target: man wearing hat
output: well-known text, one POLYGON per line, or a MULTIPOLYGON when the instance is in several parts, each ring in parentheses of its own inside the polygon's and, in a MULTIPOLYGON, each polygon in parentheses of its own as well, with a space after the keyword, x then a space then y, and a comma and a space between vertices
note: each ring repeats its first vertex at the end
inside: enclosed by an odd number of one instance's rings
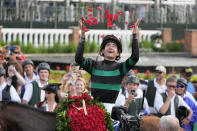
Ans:
POLYGON ((158 66, 156 66, 155 71, 155 76, 154 80, 148 80, 146 84, 140 84, 139 88, 145 90, 146 90, 146 99, 147 99, 150 110, 151 115, 152 114, 156 114, 158 113, 156 109, 154 107, 155 101, 155 97, 158 92, 159 94, 165 92, 166 88, 166 78, 165 80, 166 72, 166 68, 164 66, 160 65, 158 66))
POLYGON ((24 94, 23 99, 23 103, 30 104, 28 105, 33 105, 33 106, 38 102, 44 101, 45 99, 45 90, 44 92, 43 87, 45 87, 48 83, 49 76, 50 72, 50 67, 48 63, 43 62, 38 65, 38 71, 39 79, 32 82, 26 85, 25 93, 24 94))
POLYGON ((40 102, 36 104, 37 108, 40 108, 46 111, 52 112, 57 109, 58 109, 59 105, 59 103, 58 105, 59 99, 57 94, 57 90, 61 89, 58 87, 62 84, 54 83, 50 83, 43 88, 43 89, 45 92, 45 99, 46 97, 45 101, 41 102, 40 102))
MULTIPOLYGON (((22 64, 23 69, 24 73, 23 77, 26 83, 26 85, 30 83, 33 81, 40 79, 39 78, 38 74, 35 72, 34 71, 34 64, 32 60, 26 59, 22 64)), ((25 84, 23 87, 22 85, 21 94, 21 99, 23 97, 25 90, 25 84)))
POLYGON ((193 112, 190 108, 184 101, 180 96, 176 95, 175 90, 175 89, 177 86, 177 81, 174 77, 170 77, 166 80, 166 84, 167 88, 166 91, 160 94, 161 93, 157 93, 155 97, 155 102, 156 104, 154 105, 155 109, 160 113, 157 115, 161 116, 166 115, 171 115, 175 117, 177 116, 176 111, 180 106, 186 107, 189 112, 189 113, 188 117, 183 119, 182 124, 184 125, 188 125, 191 119, 193 112))
POLYGON ((108 111, 109 112, 111 112, 112 107, 113 107, 121 87, 121 82, 123 78, 126 74, 137 62, 139 58, 139 51, 137 38, 138 26, 141 20, 142 19, 138 19, 133 30, 132 55, 125 61, 121 63, 116 62, 120 59, 120 55, 122 51, 122 46, 120 41, 116 36, 112 35, 108 35, 103 38, 103 42, 101 44, 99 54, 104 57, 104 61, 99 61, 88 58, 83 57, 84 52, 85 34, 84 26, 81 21, 80 23, 82 32, 81 40, 79 44, 78 45, 77 51, 75 57, 75 61, 85 70, 91 74, 91 93, 95 99, 97 99, 104 104, 108 111))
POLYGON ((0 101, 12 101, 21 102, 20 98, 17 93, 15 89, 12 85, 8 85, 5 80, 5 69, 2 67, 0 67, 0 101))
POLYGON ((189 125, 185 126, 181 126, 188 131, 192 131, 192 127, 195 127, 196 129, 193 130, 195 131, 197 129, 197 107, 192 99, 191 99, 186 95, 187 85, 187 80, 183 78, 181 78, 177 80, 177 87, 175 89, 176 94, 180 96, 181 96, 188 106, 192 109, 193 113, 193 114, 189 123, 189 125), (192 125, 195 123, 195 126, 192 125))
POLYGON ((187 91, 191 93, 191 94, 195 93, 195 89, 193 84, 191 83, 193 82, 190 82, 191 77, 193 72, 191 68, 183 68, 181 72, 181 77, 185 78, 187 81, 187 91))
POLYGON ((139 84, 139 81, 137 77, 133 76, 128 76, 128 77, 125 84, 126 88, 125 90, 125 94, 126 95, 122 94, 122 88, 120 91, 117 99, 116 102, 115 106, 126 106, 128 109, 128 113, 131 115, 135 116, 138 115, 144 108, 149 114, 150 112, 149 108, 146 98, 143 98, 143 94, 142 90, 138 88, 139 84), (142 105, 143 103, 143 107, 142 105))

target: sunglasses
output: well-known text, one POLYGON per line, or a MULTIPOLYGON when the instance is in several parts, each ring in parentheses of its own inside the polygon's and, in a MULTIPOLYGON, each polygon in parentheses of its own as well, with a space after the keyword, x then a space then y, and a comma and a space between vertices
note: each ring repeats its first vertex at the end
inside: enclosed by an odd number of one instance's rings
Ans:
POLYGON ((176 88, 176 86, 172 85, 167 85, 168 88, 176 88))
POLYGON ((185 88, 185 86, 181 84, 179 84, 178 83, 177 88, 185 88))
POLYGON ((162 74, 163 72, 156 70, 155 73, 162 74))

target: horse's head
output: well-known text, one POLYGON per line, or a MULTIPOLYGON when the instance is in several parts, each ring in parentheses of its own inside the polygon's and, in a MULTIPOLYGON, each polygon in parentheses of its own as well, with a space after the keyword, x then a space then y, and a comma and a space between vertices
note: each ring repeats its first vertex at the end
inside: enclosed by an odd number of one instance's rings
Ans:
MULTIPOLYGON (((3 128, 1 129, 21 131, 27 131, 25 130, 32 131, 54 131, 56 128, 56 117, 55 113, 47 112, 35 108, 35 107, 15 102, 0 102, 0 123, 3 128)), ((0 128, 0 131, 4 131, 5 130, 1 130, 0 128)))

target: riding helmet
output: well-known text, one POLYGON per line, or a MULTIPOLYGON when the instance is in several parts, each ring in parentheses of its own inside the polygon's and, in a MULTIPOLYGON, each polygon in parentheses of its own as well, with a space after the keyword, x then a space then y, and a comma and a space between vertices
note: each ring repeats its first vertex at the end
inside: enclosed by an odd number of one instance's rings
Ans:
POLYGON ((45 69, 49 71, 50 73, 50 67, 48 63, 42 62, 44 63, 40 63, 38 66, 38 73, 40 70, 44 70, 45 69))
POLYGON ((26 65, 31 64, 33 67, 34 65, 34 64, 32 60, 26 59, 28 60, 26 60, 22 63, 23 69, 26 65))
POLYGON ((118 52, 121 53, 122 53, 122 45, 120 41, 116 36, 112 35, 108 35, 103 38, 103 42, 101 44, 99 53, 100 51, 100 55, 104 56, 103 55, 102 53, 101 55, 101 52, 105 47, 106 44, 110 42, 114 42, 117 46, 118 48, 118 52))
POLYGON ((133 76, 128 76, 126 83, 126 84, 130 83, 134 83, 139 85, 139 79, 137 77, 133 76))

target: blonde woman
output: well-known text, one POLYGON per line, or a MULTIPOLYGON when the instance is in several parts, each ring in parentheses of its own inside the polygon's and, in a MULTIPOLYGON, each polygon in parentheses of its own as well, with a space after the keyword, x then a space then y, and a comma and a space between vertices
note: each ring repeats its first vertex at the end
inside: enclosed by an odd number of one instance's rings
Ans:
POLYGON ((88 93, 88 90, 86 88, 86 81, 81 77, 79 77, 76 81, 76 88, 77 96, 79 96, 83 93, 88 93))

